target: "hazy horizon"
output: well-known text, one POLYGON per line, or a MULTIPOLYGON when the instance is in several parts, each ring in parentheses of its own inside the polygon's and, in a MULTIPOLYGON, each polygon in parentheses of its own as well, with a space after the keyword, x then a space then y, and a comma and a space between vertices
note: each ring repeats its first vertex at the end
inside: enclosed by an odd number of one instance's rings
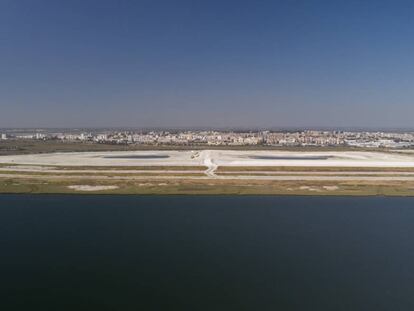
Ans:
POLYGON ((0 3, 0 69, 0 128, 273 128, 319 128, 412 129, 414 110, 414 42, 411 37, 414 26, 414 3, 407 1, 286 1, 161 1, 99 1, 95 0, 61 1, 6 0, 0 3))
POLYGON ((239 132, 258 132, 262 131, 281 132, 317 131, 331 131, 354 132, 387 132, 389 133, 394 132, 407 133, 414 132, 414 127, 408 128, 385 128, 373 127, 369 128, 353 127, 336 127, 338 128, 330 127, 130 127, 126 126, 124 127, 6 127, 0 128, 0 132, 6 133, 41 132, 51 133, 56 132, 85 132, 89 131, 93 132, 108 131, 141 131, 145 132, 154 131, 168 131, 172 132, 187 131, 208 131, 239 132))

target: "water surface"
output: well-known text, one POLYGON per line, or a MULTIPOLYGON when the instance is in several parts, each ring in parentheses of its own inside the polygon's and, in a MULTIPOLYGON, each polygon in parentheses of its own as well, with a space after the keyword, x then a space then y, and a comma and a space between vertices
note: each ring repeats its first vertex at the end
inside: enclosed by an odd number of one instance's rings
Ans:
POLYGON ((0 310, 414 310, 414 198, 277 197, 129 196, 30 196, 0 195, 0 310))

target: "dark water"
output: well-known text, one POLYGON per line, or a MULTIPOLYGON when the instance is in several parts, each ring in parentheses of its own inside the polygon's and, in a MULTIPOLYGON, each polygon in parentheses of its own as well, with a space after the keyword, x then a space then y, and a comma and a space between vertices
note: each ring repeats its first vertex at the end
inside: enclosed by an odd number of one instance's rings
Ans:
POLYGON ((414 198, 244 197, 163 197, 111 196, 20 196, 0 195, 0 310, 414 310, 414 198))
POLYGON ((169 156, 167 155, 116 155, 112 156, 105 156, 102 158, 109 159, 160 159, 169 158, 169 156))
POLYGON ((250 156, 248 157, 254 159, 273 160, 326 160, 334 157, 332 156, 250 156))

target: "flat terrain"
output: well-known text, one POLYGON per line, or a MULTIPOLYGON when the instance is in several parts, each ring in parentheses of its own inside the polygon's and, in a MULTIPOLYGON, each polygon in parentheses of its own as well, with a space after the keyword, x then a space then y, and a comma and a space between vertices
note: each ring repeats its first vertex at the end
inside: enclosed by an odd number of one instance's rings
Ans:
MULTIPOLYGON (((34 154, 39 153, 72 152, 114 151, 165 150, 203 150, 207 148, 206 145, 156 145, 134 144, 130 145, 120 144, 103 144, 88 142, 81 142, 50 140, 43 141, 39 140, 0 140, 0 155, 34 154)), ((208 146, 209 149, 220 150, 273 150, 296 151, 372 151, 372 149, 366 148, 346 146, 326 146, 322 147, 316 146, 294 146, 290 147, 282 146, 253 145, 249 146, 208 146)), ((380 149, 384 152, 390 151, 387 149, 380 149)), ((414 152, 414 150, 406 150, 408 151, 414 152)))
POLYGON ((414 167, 414 154, 408 153, 375 152, 359 151, 322 151, 316 152, 302 151, 254 150, 151 150, 146 151, 116 151, 94 152, 70 152, 15 155, 0 156, 0 163, 6 163, 32 165, 67 166, 106 166, 117 167, 162 166, 166 167, 175 166, 184 166, 233 167, 278 167, 282 166, 291 167, 405 167, 414 167))
POLYGON ((0 192, 7 193, 109 193, 132 194, 242 194, 341 195, 414 195, 414 154, 407 153, 353 151, 296 151, 262 150, 142 150, 138 151, 116 151, 43 153, 0 156, 0 192))

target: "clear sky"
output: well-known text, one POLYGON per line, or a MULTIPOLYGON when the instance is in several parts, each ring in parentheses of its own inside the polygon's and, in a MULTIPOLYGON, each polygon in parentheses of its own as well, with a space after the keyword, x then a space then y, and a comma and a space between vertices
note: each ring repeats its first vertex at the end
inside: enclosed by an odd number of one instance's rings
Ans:
POLYGON ((350 127, 414 127, 414 1, 348 0, 302 0, 271 1, 215 0, 150 0, 146 1, 98 0, 0 0, 0 127, 102 127, 115 126, 150 127, 350 127))

